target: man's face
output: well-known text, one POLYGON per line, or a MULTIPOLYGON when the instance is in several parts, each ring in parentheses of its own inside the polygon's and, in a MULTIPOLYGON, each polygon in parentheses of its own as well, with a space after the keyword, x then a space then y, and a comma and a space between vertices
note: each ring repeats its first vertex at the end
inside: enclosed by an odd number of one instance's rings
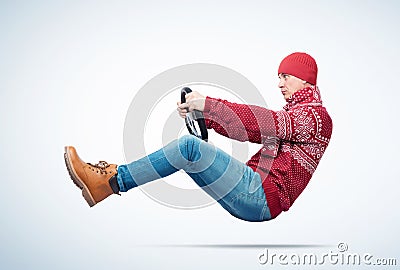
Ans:
POLYGON ((294 93, 306 87, 306 82, 292 75, 284 74, 282 73, 278 75, 280 80, 278 86, 280 88, 285 100, 286 100, 291 97, 294 93))

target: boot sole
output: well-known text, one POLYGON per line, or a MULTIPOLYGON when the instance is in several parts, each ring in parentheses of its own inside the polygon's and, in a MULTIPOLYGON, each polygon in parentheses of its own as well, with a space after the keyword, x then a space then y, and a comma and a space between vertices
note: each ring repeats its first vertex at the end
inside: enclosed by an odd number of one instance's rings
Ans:
POLYGON ((89 190, 82 180, 79 178, 71 164, 68 149, 66 146, 64 156, 65 163, 70 176, 70 177, 76 186, 82 190, 82 195, 91 208, 92 207, 96 204, 96 203, 91 194, 89 190))

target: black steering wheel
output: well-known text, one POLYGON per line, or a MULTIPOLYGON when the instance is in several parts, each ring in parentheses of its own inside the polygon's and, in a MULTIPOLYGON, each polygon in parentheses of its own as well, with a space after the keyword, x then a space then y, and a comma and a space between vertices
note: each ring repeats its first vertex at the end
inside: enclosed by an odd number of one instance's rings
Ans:
MULTIPOLYGON (((208 133, 205 122, 203 113, 201 111, 195 110, 193 112, 189 112, 186 116, 185 120, 186 126, 190 134, 191 134, 207 142, 208 140, 208 133), (195 126, 195 121, 197 122, 200 130, 200 135, 195 126)), ((186 100, 185 95, 193 91, 188 87, 184 87, 181 91, 181 103, 186 103, 186 100)))

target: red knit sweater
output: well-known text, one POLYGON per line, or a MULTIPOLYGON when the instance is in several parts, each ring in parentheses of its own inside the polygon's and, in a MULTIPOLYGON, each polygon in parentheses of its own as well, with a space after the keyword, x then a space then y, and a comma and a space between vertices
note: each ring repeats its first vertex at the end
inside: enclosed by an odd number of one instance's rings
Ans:
POLYGON ((264 145, 246 164, 261 175, 263 186, 272 218, 276 217, 283 211, 287 211, 307 185, 329 143, 332 131, 332 120, 322 103, 320 93, 317 87, 313 88, 309 87, 298 91, 289 100, 282 111, 274 111, 258 106, 232 103, 224 100, 207 97, 204 110, 207 128, 212 128, 218 133, 230 138, 240 141, 248 141, 264 145))

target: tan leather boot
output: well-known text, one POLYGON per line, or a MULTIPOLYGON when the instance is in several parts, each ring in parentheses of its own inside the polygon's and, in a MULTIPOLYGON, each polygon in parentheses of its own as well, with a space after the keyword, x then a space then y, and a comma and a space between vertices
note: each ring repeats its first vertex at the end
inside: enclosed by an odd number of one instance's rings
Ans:
POLYGON ((109 164, 103 160, 94 165, 81 160, 73 146, 66 146, 64 156, 66 165, 72 180, 82 191, 83 196, 89 205, 91 207, 114 193, 109 183, 110 178, 117 174, 117 164, 109 164))

